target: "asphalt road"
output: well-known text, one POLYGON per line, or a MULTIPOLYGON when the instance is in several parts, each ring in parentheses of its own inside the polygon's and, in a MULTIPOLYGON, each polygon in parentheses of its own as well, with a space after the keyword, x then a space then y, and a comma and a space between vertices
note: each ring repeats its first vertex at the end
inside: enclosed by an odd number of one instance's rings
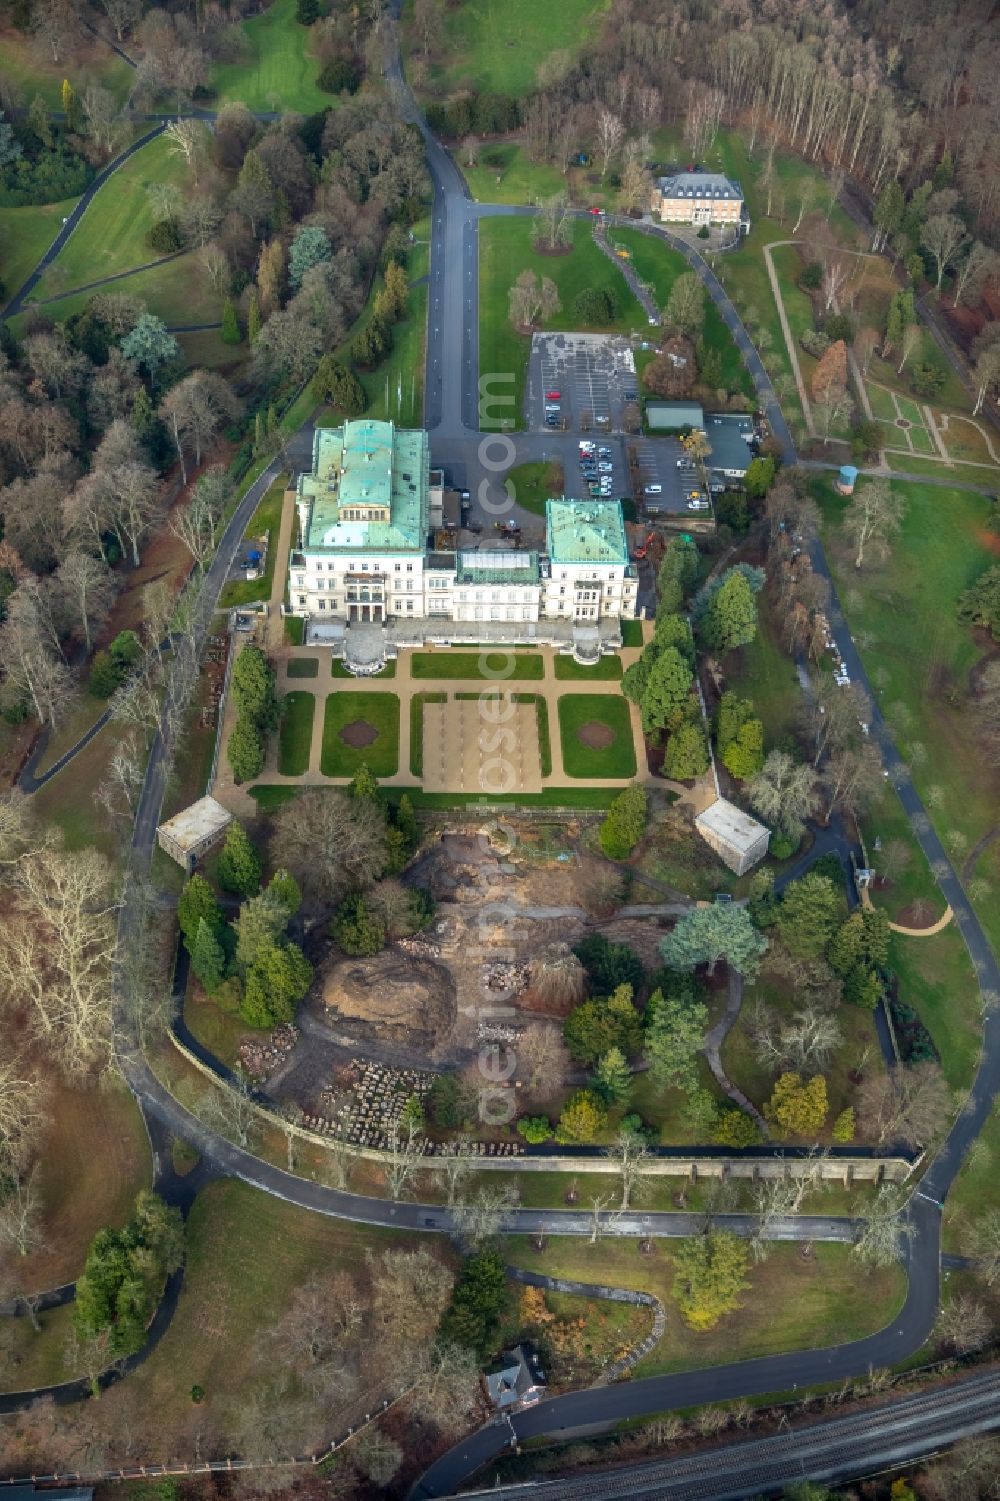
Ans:
POLYGON ((765 1437, 729 1441, 677 1457, 666 1456, 646 1463, 574 1474, 570 1479, 536 1481, 528 1492, 516 1482, 492 1486, 487 1494, 496 1498, 537 1497, 537 1501, 611 1501, 615 1498, 638 1497, 645 1501, 734 1501, 807 1476, 816 1481, 835 1483, 882 1471, 889 1464, 910 1464, 929 1457, 953 1442, 1000 1428, 1000 1374, 992 1371, 965 1377, 933 1391, 890 1398, 875 1406, 819 1421, 806 1421, 765 1437))
MULTIPOLYGON (((908 1291, 901 1313, 883 1330, 861 1341, 562 1395, 514 1417, 518 1439, 559 1434, 670 1409, 855 1377, 871 1367, 890 1366, 919 1347, 930 1331, 937 1310, 941 1202, 988 1115, 1000 1080, 1000 1049, 994 1012, 985 1017, 983 1059, 965 1109, 921 1180, 906 1212, 908 1291)), ((428 333, 427 418, 435 448, 446 443, 479 449, 476 371, 476 225, 485 214, 520 212, 512 207, 471 206, 458 171, 408 101, 424 134, 435 191, 431 270, 431 317, 428 333)), ((230 1174, 288 1201, 330 1216, 421 1231, 446 1230, 447 1214, 439 1208, 369 1199, 313 1184, 265 1164, 206 1129, 182 1108, 151 1073, 125 1016, 121 1017, 123 1072, 153 1129, 165 1128, 197 1146, 209 1171, 230 1174)), ((982 991, 1000 995, 1000 973, 991 950, 876 708, 872 723, 906 811, 969 949, 982 991)), ((796 458, 790 436, 758 354, 715 274, 690 247, 677 245, 705 284, 745 357, 763 405, 789 462, 796 458)), ((424 1475, 412 1494, 421 1497, 446 1495, 508 1444, 509 1431, 494 1424, 463 1440, 424 1475)), ((164 788, 166 750, 159 735, 154 739, 133 832, 132 849, 135 871, 148 870, 164 788)), ((215 602, 250 515, 279 468, 275 462, 248 491, 230 523, 205 578, 206 599, 215 602)), ((691 1234, 704 1224, 700 1216, 634 1215, 620 1221, 619 1234, 691 1234)), ((589 1234, 589 1218, 570 1211, 519 1211, 513 1229, 589 1234)), ((17 298, 17 307, 59 249, 101 182, 157 130, 153 130, 100 175, 17 298)), ((842 1220, 796 1219, 787 1226, 789 1238, 850 1238, 851 1226, 842 1220)), ((837 602, 830 615, 832 631, 853 678, 871 690, 837 602)), ((130 900, 121 912, 119 952, 140 940, 136 907, 130 900)), ((539 435, 513 435, 515 453, 531 452, 527 442, 552 441, 539 435)), ((814 545, 814 567, 829 574, 819 542, 814 545)))

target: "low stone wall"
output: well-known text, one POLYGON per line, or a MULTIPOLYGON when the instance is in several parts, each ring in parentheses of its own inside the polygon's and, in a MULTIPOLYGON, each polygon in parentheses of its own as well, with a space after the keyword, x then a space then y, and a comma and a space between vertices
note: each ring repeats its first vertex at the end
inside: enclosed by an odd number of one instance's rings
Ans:
MULTIPOLYGON (((839 1183, 846 1187, 861 1183, 905 1183, 916 1165, 898 1157, 775 1157, 773 1148, 766 1148, 767 1156, 707 1157, 694 1152, 690 1156, 650 1157, 644 1174, 650 1177, 676 1177, 691 1181, 729 1178, 753 1181, 766 1178, 811 1178, 839 1183)), ((580 1174, 608 1173, 614 1169, 604 1155, 585 1157, 552 1155, 470 1157, 477 1169, 509 1172, 562 1172, 580 1174)), ((332 1145, 328 1136, 284 1119, 252 1098, 248 1101, 257 1115, 270 1126, 316 1146, 329 1149, 332 1145)), ((177 1037, 172 1028, 169 1034, 175 1048, 195 1068, 221 1090, 231 1087, 177 1037)), ((381 1149, 351 1144, 349 1150, 355 1157, 377 1162, 388 1162, 389 1154, 381 1149)), ((432 1171, 437 1163, 433 1154, 427 1154, 426 1167, 432 1171)))

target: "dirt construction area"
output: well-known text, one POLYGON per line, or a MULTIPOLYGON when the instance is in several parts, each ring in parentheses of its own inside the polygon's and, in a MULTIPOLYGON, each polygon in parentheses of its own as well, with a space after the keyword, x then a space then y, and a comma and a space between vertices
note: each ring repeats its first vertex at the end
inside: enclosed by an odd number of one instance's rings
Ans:
POLYGON ((444 703, 426 703, 423 709, 423 787, 428 792, 480 792, 487 797, 501 793, 542 791, 536 704, 515 702, 507 695, 479 695, 470 699, 452 699, 444 703))

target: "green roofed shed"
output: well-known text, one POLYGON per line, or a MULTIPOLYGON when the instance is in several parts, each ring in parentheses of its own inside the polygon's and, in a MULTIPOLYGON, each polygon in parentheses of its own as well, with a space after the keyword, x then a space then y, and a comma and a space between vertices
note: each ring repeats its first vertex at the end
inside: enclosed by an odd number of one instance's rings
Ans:
POLYGON ((646 422, 649 428, 656 431, 679 431, 685 428, 703 429, 705 421, 702 407, 699 403, 653 399, 647 401, 645 405, 646 422))

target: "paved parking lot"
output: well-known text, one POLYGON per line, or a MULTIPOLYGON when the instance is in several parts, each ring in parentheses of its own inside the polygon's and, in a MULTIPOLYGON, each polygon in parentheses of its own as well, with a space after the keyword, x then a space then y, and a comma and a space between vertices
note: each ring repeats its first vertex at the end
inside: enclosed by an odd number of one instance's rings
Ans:
MULTIPOLYGON (((701 499, 706 498, 696 467, 687 457, 678 439, 667 437, 638 437, 626 440, 637 456, 639 471, 639 493, 646 515, 688 513, 689 501, 696 496, 701 499), (649 488, 659 486, 660 494, 651 494, 649 488)), ((707 508, 699 507, 690 514, 706 516, 710 514, 707 508)))
POLYGON ((526 400, 528 425, 533 429, 546 429, 546 415, 558 416, 562 429, 575 432, 603 431, 609 433, 622 431, 624 408, 630 395, 638 391, 633 354, 628 341, 620 336, 564 333, 560 334, 536 334, 532 339, 526 400), (559 397, 550 399, 547 393, 559 391, 559 397))

